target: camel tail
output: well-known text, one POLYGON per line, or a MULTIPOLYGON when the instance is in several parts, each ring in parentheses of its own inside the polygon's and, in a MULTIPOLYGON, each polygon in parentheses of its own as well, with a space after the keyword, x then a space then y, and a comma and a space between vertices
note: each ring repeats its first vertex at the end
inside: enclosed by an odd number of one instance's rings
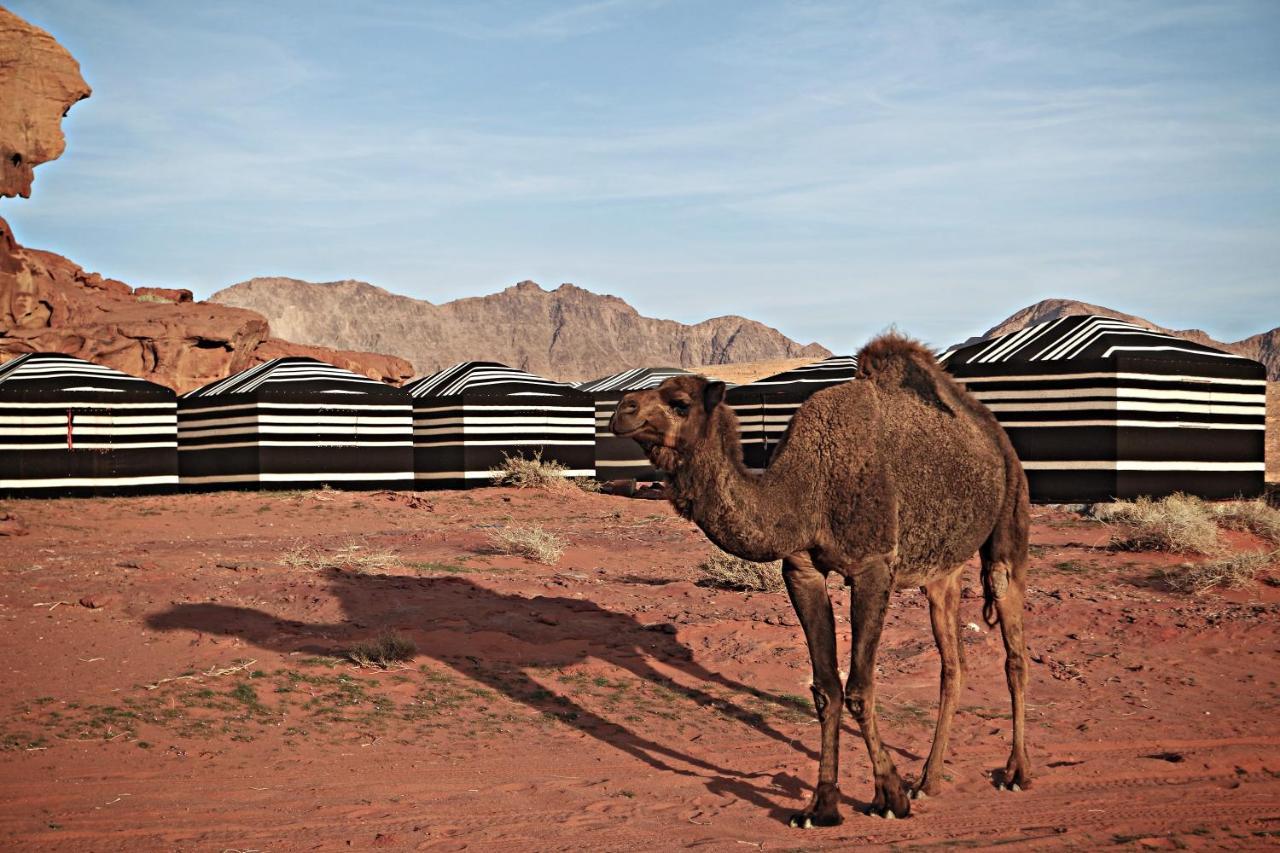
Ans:
POLYGON ((996 600, 1003 597, 1010 582, 1025 587, 1029 548, 1030 507, 1026 476, 1007 436, 1001 428, 999 435, 1005 461, 1004 500, 995 526, 990 536, 980 549, 983 596, 983 619, 990 628, 998 623, 996 600))

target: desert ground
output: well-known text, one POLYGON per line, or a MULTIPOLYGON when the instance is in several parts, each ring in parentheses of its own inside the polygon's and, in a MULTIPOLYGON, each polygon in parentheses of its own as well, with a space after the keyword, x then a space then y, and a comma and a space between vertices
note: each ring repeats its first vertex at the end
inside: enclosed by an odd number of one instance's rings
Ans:
MULTIPOLYGON (((973 573, 962 612, 969 678, 955 727, 946 790, 895 822, 861 815, 872 787, 867 759, 855 726, 845 722, 842 770, 846 822, 833 829, 793 830, 785 822, 806 801, 815 778, 817 737, 801 634, 785 594, 708 589, 697 568, 713 547, 662 500, 487 488, 440 493, 313 491, 3 502, 30 529, 27 535, 0 538, 0 651, 7 671, 0 759, 0 846, 7 850, 465 850, 804 849, 1098 848, 1259 849, 1280 841, 1280 591, 1263 577, 1243 589, 1192 595, 1167 590, 1152 574, 1187 558, 1109 550, 1109 525, 1060 509, 1036 508, 1027 620, 1032 656, 1029 741, 1038 778, 1024 793, 997 792, 989 778, 1008 753, 1008 702, 1000 638, 981 622, 973 573), (491 552, 490 533, 530 522, 544 525, 569 543, 555 566, 491 552), (417 654, 388 668, 355 665, 343 657, 353 646, 393 633, 413 641, 417 654)), ((881 725, 904 777, 917 773, 931 740, 939 668, 922 593, 906 590, 895 598, 878 658, 881 725)), ((838 614, 847 610, 847 591, 832 584, 838 614)), ((1245 534, 1231 534, 1240 547, 1263 547, 1245 534)))

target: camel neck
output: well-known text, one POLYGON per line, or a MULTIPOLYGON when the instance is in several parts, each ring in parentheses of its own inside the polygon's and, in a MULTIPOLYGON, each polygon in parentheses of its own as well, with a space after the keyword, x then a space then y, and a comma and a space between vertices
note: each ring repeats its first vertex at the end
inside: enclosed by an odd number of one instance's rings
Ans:
POLYGON ((807 548, 812 545, 811 524, 801 515, 808 501, 798 500, 808 489, 796 489, 773 467, 764 477, 749 471, 743 463, 740 433, 736 418, 728 407, 719 407, 713 415, 707 439, 697 446, 685 464, 672 478, 673 502, 680 513, 693 521, 722 549, 743 558, 760 561, 774 560, 807 548))

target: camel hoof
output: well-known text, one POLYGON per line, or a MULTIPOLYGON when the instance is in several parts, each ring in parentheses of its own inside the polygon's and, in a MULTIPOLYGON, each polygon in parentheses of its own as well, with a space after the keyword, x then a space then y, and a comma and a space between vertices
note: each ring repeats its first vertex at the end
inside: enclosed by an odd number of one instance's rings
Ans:
POLYGON ((1002 791, 1006 791, 1006 786, 1003 781, 996 784, 997 790, 1002 791))
POLYGON ((1009 786, 1009 790, 1015 792, 1019 792, 1022 790, 1017 783, 1014 783, 1009 786))
POLYGON ((893 820, 898 819, 898 815, 892 809, 887 807, 882 810, 871 807, 866 812, 868 816, 879 817, 888 820, 893 820))
POLYGON ((895 820, 896 816, 894 812, 890 809, 887 809, 883 817, 888 820, 895 820))
POLYGON ((820 814, 802 813, 796 813, 789 818, 789 827, 794 828, 805 829, 805 830, 839 825, 842 821, 839 814, 825 816, 820 814))
POLYGON ((918 788, 911 790, 910 795, 911 799, 918 800, 926 799, 929 795, 922 789, 918 788))

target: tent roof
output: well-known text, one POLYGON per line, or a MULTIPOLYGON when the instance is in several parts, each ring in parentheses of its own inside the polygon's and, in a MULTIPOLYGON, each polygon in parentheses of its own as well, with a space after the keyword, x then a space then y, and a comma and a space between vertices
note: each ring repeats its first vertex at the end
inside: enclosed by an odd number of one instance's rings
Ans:
POLYGON ((832 356, 822 360, 760 379, 742 386, 738 386, 735 390, 747 392, 756 392, 809 387, 815 389, 828 385, 838 384, 855 378, 857 370, 857 359, 852 356, 832 356))
POLYGON ((559 397, 577 392, 573 386, 555 381, 495 362, 470 361, 457 364, 409 383, 404 389, 414 398, 452 396, 470 393, 480 393, 497 396, 501 395, 559 397))
POLYGON ((1050 370, 1061 369, 1076 361, 1103 360, 1126 356, 1184 362, 1253 364, 1249 359, 1183 338, 1159 332, 1103 315, 1074 315, 1039 323, 1014 332, 955 349, 939 358, 951 372, 964 373, 988 366, 1015 365, 1024 369, 1031 367, 1050 370))
POLYGON ((366 395, 398 395, 401 391, 383 383, 313 358, 294 356, 273 359, 186 393, 185 398, 198 398, 248 394, 331 394, 336 397, 366 395))
POLYGON ((166 387, 103 365, 60 353, 28 353, 0 365, 0 393, 37 393, 70 392, 101 394, 124 394, 173 397, 173 392, 166 387))
POLYGON ((613 374, 591 381, 582 383, 577 386, 579 390, 590 393, 621 392, 654 388, 670 377, 689 374, 691 372, 681 368, 669 367, 651 367, 649 368, 637 368, 613 374))

